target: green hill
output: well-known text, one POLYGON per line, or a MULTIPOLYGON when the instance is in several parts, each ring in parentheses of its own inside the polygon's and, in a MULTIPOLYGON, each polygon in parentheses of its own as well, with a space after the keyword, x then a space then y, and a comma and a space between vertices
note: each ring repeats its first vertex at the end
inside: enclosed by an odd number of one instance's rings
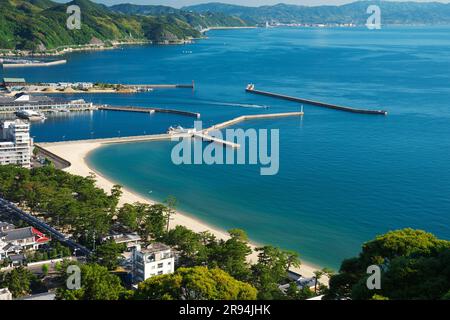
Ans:
POLYGON ((145 15, 130 11, 120 12, 104 5, 94 3, 88 0, 75 0, 66 4, 57 3, 49 0, 33 0, 29 1, 17 0, 0 0, 0 49, 44 51, 64 46, 99 44, 108 44, 114 41, 131 42, 148 40, 154 42, 178 42, 201 36, 199 30, 206 26, 212 25, 237 25, 244 22, 239 19, 229 19, 221 14, 209 14, 205 15, 183 12, 177 9, 153 11, 151 15, 145 15), (68 15, 66 11, 68 5, 78 5, 81 10, 81 30, 69 30, 66 26, 68 15), (211 15, 215 18, 207 18, 211 15))
POLYGON ((375 4, 380 7, 382 15, 382 24, 398 24, 409 25, 413 24, 436 25, 446 25, 450 24, 450 4, 432 2, 428 3, 410 2, 378 1, 359 1, 339 6, 332 6, 328 5, 311 7, 295 5, 279 4, 271 6, 250 7, 218 3, 208 3, 184 7, 182 10, 199 13, 220 13, 239 17, 248 23, 254 23, 263 24, 267 21, 271 22, 288 23, 323 24, 350 23, 361 25, 365 24, 368 16, 366 10, 370 4, 375 4))
POLYGON ((249 24, 241 18, 219 12, 209 12, 195 13, 160 5, 144 5, 120 4, 109 7, 112 11, 126 14, 152 16, 169 15, 187 23, 198 30, 204 29, 210 27, 221 27, 226 26, 230 27, 241 26, 246 26, 249 24))

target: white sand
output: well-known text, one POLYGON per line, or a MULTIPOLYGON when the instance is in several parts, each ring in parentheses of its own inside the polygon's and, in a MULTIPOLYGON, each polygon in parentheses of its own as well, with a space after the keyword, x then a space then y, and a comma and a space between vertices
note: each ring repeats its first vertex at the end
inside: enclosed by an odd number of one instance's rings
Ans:
MULTIPOLYGON (((101 146, 101 142, 67 142, 69 143, 39 144, 49 151, 69 161, 71 165, 66 171, 76 175, 85 176, 95 173, 97 182, 97 186, 109 192, 115 183, 107 179, 89 167, 85 159, 90 152, 101 146)), ((207 231, 213 234, 218 238, 223 239, 229 239, 228 234, 224 231, 206 224, 203 222, 177 211, 170 223, 171 228, 180 225, 184 226, 196 232, 200 232, 207 231)), ((123 187, 123 194, 120 201, 120 205, 127 203, 141 202, 151 204, 156 202, 149 198, 138 195, 123 187)), ((292 271, 297 272, 306 277, 313 277, 313 271, 321 268, 310 264, 303 262, 300 268, 291 268, 292 271)), ((256 251, 248 257, 250 262, 255 262, 257 259, 256 251)), ((258 245, 254 242, 250 244, 253 249, 258 245)), ((322 279, 321 283, 326 283, 326 279, 322 279)))

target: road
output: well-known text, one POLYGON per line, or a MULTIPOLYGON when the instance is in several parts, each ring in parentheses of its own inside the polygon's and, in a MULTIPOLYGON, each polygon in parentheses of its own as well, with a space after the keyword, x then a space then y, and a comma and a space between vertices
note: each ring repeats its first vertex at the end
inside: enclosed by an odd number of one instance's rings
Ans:
POLYGON ((11 214, 26 222, 55 239, 68 246, 74 250, 82 254, 87 256, 91 254, 91 251, 87 248, 70 239, 66 236, 57 230, 46 223, 26 212, 18 208, 12 203, 4 199, 0 198, 0 213, 11 214))

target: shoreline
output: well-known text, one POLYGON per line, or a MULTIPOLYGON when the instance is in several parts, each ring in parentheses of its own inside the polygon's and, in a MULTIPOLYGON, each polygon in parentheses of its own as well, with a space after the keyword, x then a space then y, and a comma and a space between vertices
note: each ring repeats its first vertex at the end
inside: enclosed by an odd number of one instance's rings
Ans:
MULTIPOLYGON (((73 174, 86 177, 93 173, 96 175, 96 186, 102 189, 109 193, 114 184, 119 184, 104 176, 90 166, 86 160, 89 154, 103 145, 101 142, 81 142, 77 143, 61 144, 43 143, 38 145, 71 163, 69 167, 63 170, 73 174)), ((177 209, 175 214, 170 222, 170 228, 181 225, 195 232, 209 231, 219 239, 228 239, 229 237, 226 231, 218 227, 213 226, 177 209)), ((122 186, 123 193, 120 199, 119 204, 139 202, 150 204, 159 203, 150 197, 141 195, 131 190, 126 187, 122 186)), ((314 271, 322 268, 306 261, 299 257, 302 262, 300 268, 291 268, 291 270, 300 274, 305 277, 310 277, 314 276, 314 271)), ((252 263, 257 261, 257 254, 254 250, 254 248, 262 245, 250 239, 249 244, 253 251, 248 257, 248 261, 252 263)), ((327 284, 325 276, 320 283, 327 284)))

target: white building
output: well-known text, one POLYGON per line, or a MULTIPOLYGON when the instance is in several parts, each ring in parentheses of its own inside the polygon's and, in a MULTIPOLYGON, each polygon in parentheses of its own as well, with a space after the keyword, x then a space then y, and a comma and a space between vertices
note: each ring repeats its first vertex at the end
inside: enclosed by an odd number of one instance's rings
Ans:
POLYGON ((0 288, 0 300, 12 300, 12 295, 8 288, 0 288))
POLYGON ((2 121, 0 125, 0 165, 15 164, 28 168, 31 168, 31 161, 33 142, 29 133, 30 128, 29 124, 20 120, 16 120, 14 121, 2 121))
POLYGON ((132 253, 133 271, 133 282, 141 282, 153 276, 172 273, 174 272, 174 266, 175 262, 174 255, 170 247, 164 244, 158 243, 152 243, 147 248, 141 249, 140 246, 136 246, 132 253))

